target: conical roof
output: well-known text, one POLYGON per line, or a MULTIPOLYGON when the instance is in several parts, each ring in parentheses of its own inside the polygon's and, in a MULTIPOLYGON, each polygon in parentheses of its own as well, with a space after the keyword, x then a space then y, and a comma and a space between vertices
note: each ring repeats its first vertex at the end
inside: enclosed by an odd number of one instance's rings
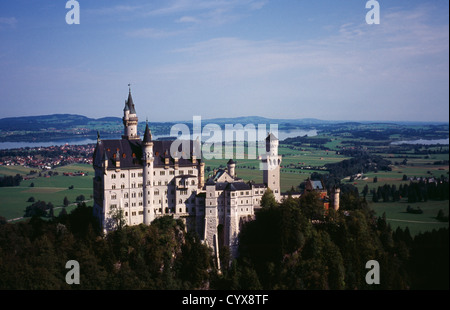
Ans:
POLYGON ((146 127, 144 133, 143 142, 146 143, 152 142, 152 136, 151 131, 148 125, 148 121, 146 124, 146 127))

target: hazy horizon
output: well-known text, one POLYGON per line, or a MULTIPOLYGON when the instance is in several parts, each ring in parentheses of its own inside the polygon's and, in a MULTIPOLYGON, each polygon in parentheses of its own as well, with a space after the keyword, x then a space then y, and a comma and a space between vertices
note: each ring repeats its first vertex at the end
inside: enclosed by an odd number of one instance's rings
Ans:
MULTIPOLYGON (((337 123, 353 122, 368 123, 395 123, 399 124, 404 123, 415 123, 434 124, 432 123, 441 124, 449 124, 449 121, 430 121, 412 120, 408 121, 394 120, 349 120, 351 119, 343 120, 332 120, 313 118, 276 118, 266 117, 255 115, 241 115, 243 116, 227 117, 221 117, 201 118, 201 121, 228 120, 244 118, 258 118, 270 120, 289 121, 311 121, 337 123)), ((82 114, 66 113, 56 113, 54 114, 30 115, 24 115, 5 117, 0 118, 0 120, 14 118, 25 118, 42 117, 56 115, 72 115, 84 117, 91 119, 97 120, 109 118, 116 118, 120 119, 123 117, 121 115, 117 116, 109 115, 111 116, 91 117, 82 114)), ((177 120, 153 121, 153 123, 172 123, 179 122, 181 123, 192 122, 192 119, 180 119, 182 120, 177 120)), ((139 125, 147 122, 152 123, 151 121, 145 120, 140 119, 138 115, 139 125)))

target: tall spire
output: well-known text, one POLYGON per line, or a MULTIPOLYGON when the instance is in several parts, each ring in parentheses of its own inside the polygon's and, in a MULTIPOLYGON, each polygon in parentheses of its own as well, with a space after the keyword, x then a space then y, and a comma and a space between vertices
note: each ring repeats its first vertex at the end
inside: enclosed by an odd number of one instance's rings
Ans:
POLYGON ((148 143, 152 141, 152 136, 151 131, 148 125, 148 119, 146 122, 146 127, 144 133, 143 141, 144 143, 148 143))
POLYGON ((124 129, 124 134, 121 138, 128 139, 140 139, 140 138, 137 131, 138 119, 131 94, 131 87, 129 90, 128 98, 125 102, 124 115, 123 119, 124 129))
POLYGON ((128 84, 129 88, 129 92, 127 101, 126 105, 127 105, 130 111, 130 114, 136 114, 135 108, 132 97, 131 92, 131 87, 130 85, 132 84, 128 84))

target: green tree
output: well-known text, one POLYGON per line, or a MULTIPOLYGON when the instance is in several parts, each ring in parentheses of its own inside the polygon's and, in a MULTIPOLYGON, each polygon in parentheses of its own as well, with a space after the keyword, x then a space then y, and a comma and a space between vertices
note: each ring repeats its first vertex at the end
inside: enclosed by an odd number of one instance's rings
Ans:
POLYGON ((323 202, 320 199, 319 193, 314 191, 310 191, 312 192, 305 192, 300 198, 300 205, 302 212, 307 218, 315 220, 319 220, 323 219, 325 211, 323 202))
POLYGON ((276 206, 277 204, 275 197, 272 190, 270 188, 266 188, 268 189, 266 190, 261 198, 261 203, 260 201, 261 207, 266 208, 276 206))

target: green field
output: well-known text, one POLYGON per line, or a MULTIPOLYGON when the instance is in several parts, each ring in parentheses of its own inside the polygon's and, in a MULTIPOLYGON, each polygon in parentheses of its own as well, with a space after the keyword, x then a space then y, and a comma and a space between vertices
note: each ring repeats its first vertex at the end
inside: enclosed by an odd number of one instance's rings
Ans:
POLYGON ((419 202, 412 204, 408 204, 406 200, 402 201, 398 202, 375 203, 369 202, 369 206, 375 211, 378 216, 382 216, 385 212, 387 221, 394 230, 398 227, 403 229, 408 227, 412 236, 416 235, 423 232, 441 228, 449 228, 449 222, 441 222, 436 219, 439 210, 443 209, 445 214, 449 215, 449 201, 437 201, 419 202), (416 209, 419 207, 423 210, 423 214, 417 214, 407 213, 406 209, 408 205, 416 209))
MULTIPOLYGON (((24 209, 33 203, 27 202, 30 197, 34 197, 36 202, 39 200, 52 203, 55 207, 55 215, 58 215, 63 205, 64 196, 73 204, 66 208, 68 212, 75 207, 76 197, 83 194, 87 200, 91 200, 92 190, 92 179, 93 171, 92 166, 76 164, 58 168, 54 170, 59 172, 59 176, 44 177, 44 176, 22 181, 20 186, 16 187, 0 187, 0 215, 9 220, 20 218, 24 215, 24 209), (88 172, 87 176, 65 176, 61 174, 64 172, 75 172, 78 171, 88 172), (68 188, 73 185, 73 189, 68 188), (29 186, 33 183, 34 187, 29 186)), ((17 170, 17 166, 2 167, 1 172, 6 175, 14 174, 17 170)), ((28 167, 26 173, 30 170, 28 167)))

